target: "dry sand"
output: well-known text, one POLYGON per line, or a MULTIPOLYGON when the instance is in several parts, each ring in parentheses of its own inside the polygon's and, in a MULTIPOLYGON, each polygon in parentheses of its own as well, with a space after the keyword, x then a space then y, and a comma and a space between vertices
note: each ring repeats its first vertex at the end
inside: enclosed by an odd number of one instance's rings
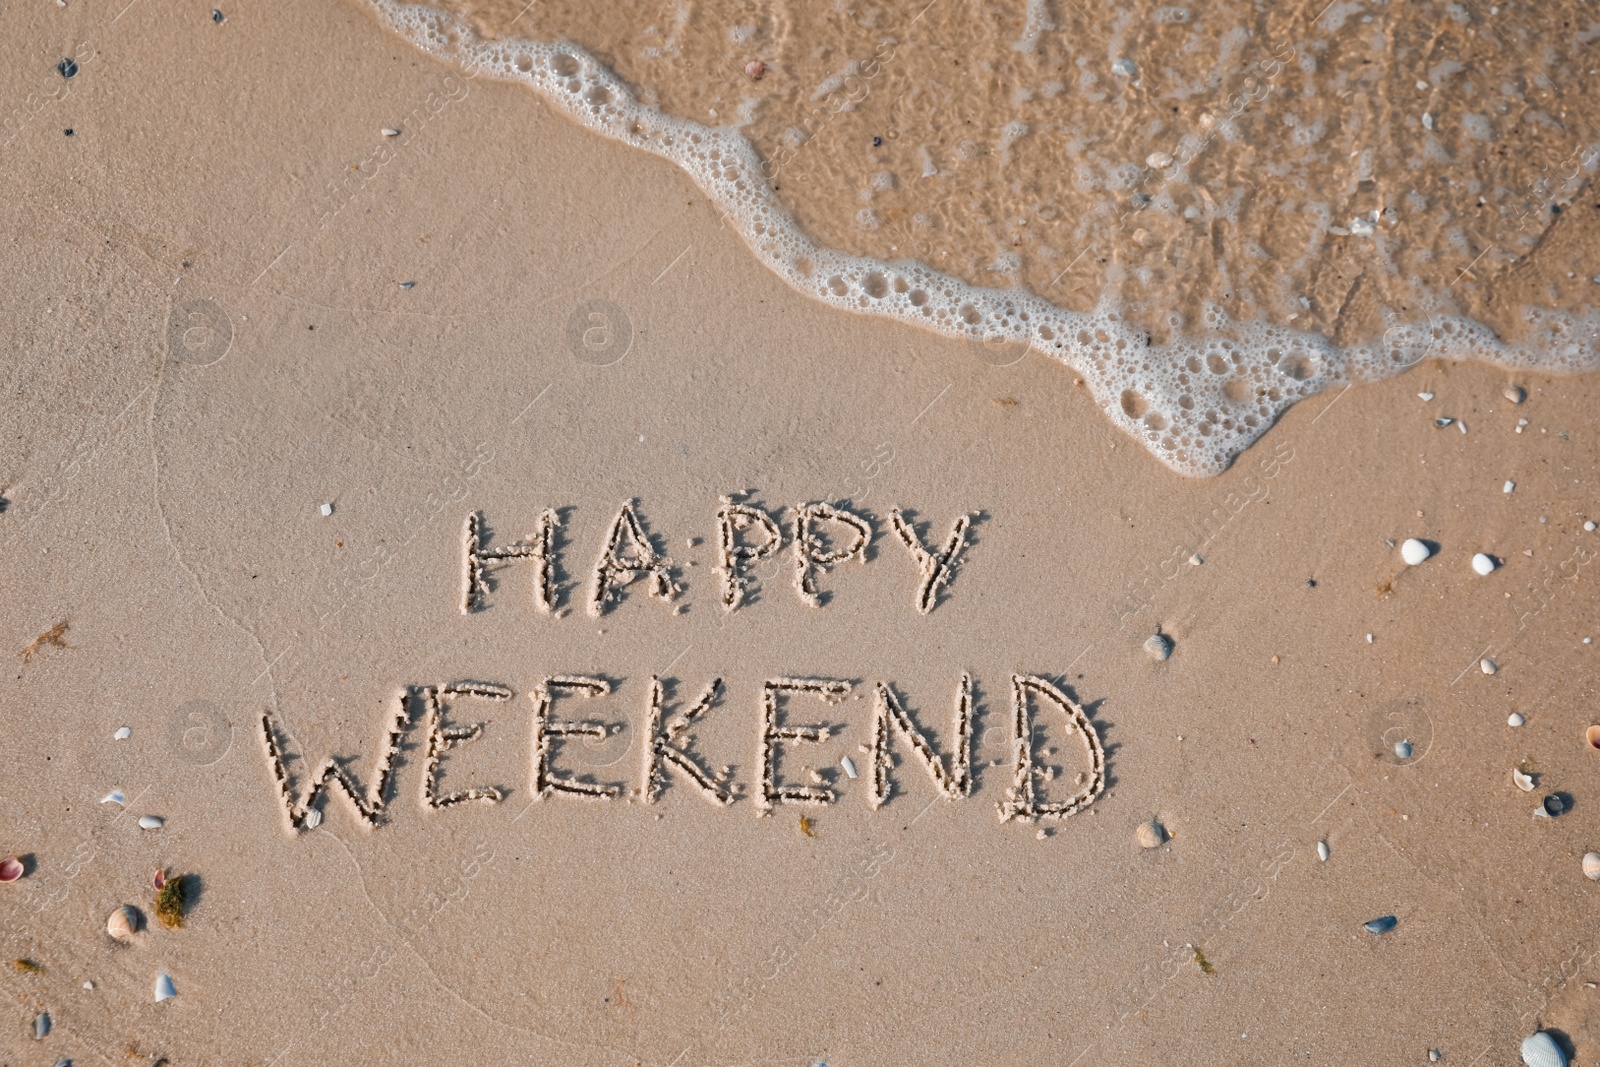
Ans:
MULTIPOLYGON (((1559 1030, 1581 1064, 1600 1063, 1598 897, 1579 857, 1597 846, 1592 646, 1597 379, 1523 376, 1524 404, 1504 400, 1502 371, 1444 363, 1300 404, 1220 478, 1180 480, 1107 423, 1066 370, 1037 356, 996 368, 977 349, 808 303, 759 268, 680 172, 556 119, 519 87, 467 80, 387 36, 356 4, 205 7, 82 3, 5 11, 4 277, 3 640, 15 656, 1 702, 0 850, 27 857, 28 875, 0 888, 1 952, 41 969, 4 969, 0 1041, 9 1062, 673 1064, 1425 1062, 1511 1064, 1526 1033, 1559 1030), (512 701, 454 700, 451 722, 486 729, 442 758, 439 788, 499 787, 502 802, 427 809, 424 720, 409 725, 377 828, 335 794, 314 830, 290 831, 260 731, 263 712, 275 720, 297 790, 329 754, 368 786, 399 691, 466 680, 509 686, 512 701), (787 520, 804 501, 848 502, 875 523, 871 560, 826 570, 820 609, 796 596, 788 555, 759 566, 752 601, 725 615, 716 572, 719 498, 740 491, 787 520), (1010 676, 1052 678, 1087 710, 1107 754, 1108 786, 1087 811, 1056 823, 998 819, 1011 779, 1010 676), (973 795, 946 801, 903 743, 888 804, 869 804, 872 687, 887 680, 944 753, 961 672, 976 680, 973 795), (730 765, 741 795, 722 808, 675 775, 653 807, 637 797, 652 674, 682 709, 720 675, 726 696, 693 730, 708 766, 730 765), (836 804, 757 811, 763 682, 786 676, 852 681, 838 706, 795 696, 787 720, 836 723, 826 742, 784 749, 784 785, 830 776, 836 804), (534 689, 560 674, 606 678, 610 697, 558 697, 554 714, 623 726, 619 733, 557 746, 560 769, 624 787, 613 801, 529 795, 534 689), (531 562, 503 566, 481 612, 461 614, 464 520, 482 511, 495 547, 534 529, 544 508, 561 510, 556 615, 537 610, 531 562), (608 527, 631 499, 683 591, 663 602, 638 581, 600 618, 587 613, 590 577, 608 527), (930 614, 917 612, 917 570, 889 524, 893 506, 914 510, 929 544, 976 514, 963 565, 930 614), (105 916, 126 901, 150 914, 156 868, 194 875, 199 892, 183 928, 108 939, 105 916), (568 340, 597 311, 618 342, 578 359, 568 340), (1156 816, 1172 833, 1160 849, 1139 849, 1134 828, 1156 816), (1533 819, 1536 799, 1560 791, 1574 803, 1560 819, 1533 819), (1409 570, 1394 545, 1415 535, 1439 549, 1409 570), (1165 663, 1142 649, 1158 629, 1175 643, 1165 663), (1505 561, 1487 578, 1468 566, 1477 550, 1505 561), (1398 928, 1374 937, 1360 924, 1392 913, 1398 928), (1538 774, 1533 795, 1510 784, 1516 766, 1538 774), (153 1002, 161 972, 179 995, 153 1002)), ((1061 800, 1084 765, 1062 717, 1040 710, 1037 760, 1062 772, 1038 788, 1061 800)))

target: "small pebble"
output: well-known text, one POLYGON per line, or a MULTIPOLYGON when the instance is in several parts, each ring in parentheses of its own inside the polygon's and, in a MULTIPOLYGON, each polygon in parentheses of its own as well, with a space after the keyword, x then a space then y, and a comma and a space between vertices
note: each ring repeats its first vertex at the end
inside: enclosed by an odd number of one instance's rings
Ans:
POLYGON ((1368 218, 1358 217, 1351 220, 1349 231, 1354 236, 1372 236, 1376 230, 1375 223, 1368 218))
POLYGON ((164 820, 158 816, 150 815, 144 815, 139 817, 138 824, 142 829, 149 830, 153 830, 162 828, 164 824, 164 820))
POLYGON ((1189 556, 1188 563, 1193 566, 1198 566, 1202 565, 1204 561, 1202 556, 1198 553, 1189 556))
POLYGON ((1520 713, 1513 712, 1508 716, 1507 723, 1509 726, 1514 728, 1522 726, 1526 720, 1520 713))
POLYGON ((1401 548, 1402 559, 1408 566, 1415 566, 1427 560, 1432 554, 1431 549, 1421 540, 1414 538, 1409 538, 1402 543, 1401 548))
POLYGON ((1133 62, 1125 57, 1120 57, 1112 63, 1111 68, 1113 73, 1121 77, 1133 78, 1137 73, 1137 67, 1133 62))
POLYGON ((1510 480, 1504 481, 1503 489, 1503 493, 1509 494, 1515 490, 1515 482, 1510 480))
POLYGON ((1370 920, 1363 924, 1364 929, 1373 934, 1382 934, 1393 930, 1397 925, 1398 920, 1395 916, 1389 915, 1370 920))
POLYGON ((1513 404, 1518 404, 1522 403, 1526 395, 1524 390, 1518 386, 1508 385, 1503 390, 1503 396, 1513 404))
POLYGON ((399 129, 393 128, 383 128, 381 132, 384 137, 398 137, 401 132, 399 129))
POLYGON ((333 505, 330 503, 323 503, 320 507, 320 514, 324 517, 332 516, 333 511, 333 505))
POLYGON ((78 65, 72 58, 64 58, 57 64, 56 68, 61 77, 65 79, 72 79, 78 72, 78 65))
POLYGON ((1144 649, 1153 657, 1159 661, 1164 661, 1170 658, 1173 648, 1173 643, 1170 638, 1163 634, 1157 633, 1150 636, 1144 643, 1144 649))
POLYGON ((34 1018, 32 1029, 34 1040, 41 1040, 51 1032, 51 1020, 48 1013, 42 1012, 34 1018))
POLYGON ((173 981, 169 975, 162 973, 157 978, 154 990, 154 998, 157 1003, 177 996, 173 981))
POLYGON ((1463 422, 1458 422, 1457 425, 1459 432, 1464 435, 1468 433, 1467 425, 1463 422))
POLYGON ((1167 839, 1165 828, 1157 821, 1153 819, 1140 824, 1136 829, 1135 838, 1140 847, 1146 849, 1153 849, 1162 845, 1167 839))
POLYGON ((1546 815, 1553 818, 1563 814, 1567 807, 1566 802, 1557 794, 1552 794, 1544 798, 1540 809, 1546 815))
POLYGON ((1431 392, 1421 392, 1416 395, 1425 402, 1430 402, 1434 399, 1435 394, 1431 392))
POLYGON ((847 755, 840 757, 841 765, 847 775, 851 779, 856 779, 858 776, 857 768, 853 760, 847 755))
POLYGON ((1428 1053, 1429 1062, 1438 1062, 1441 1058, 1441 1052, 1437 1049, 1430 1049, 1428 1053))
POLYGON ((113 736, 115 740, 125 740, 131 738, 131 728, 127 726, 122 726, 115 731, 113 736))
POLYGON ((1317 854, 1320 861, 1327 861, 1330 855, 1330 848, 1326 841, 1319 841, 1316 847, 1317 854))
POLYGON ((1163 170, 1169 167, 1173 164, 1174 160, 1170 154, 1163 152, 1154 152, 1147 157, 1145 162, 1150 168, 1158 170, 1163 170))
POLYGON ((1594 532, 1597 528, 1597 524, 1592 520, 1584 521, 1583 528, 1586 532, 1594 532))
POLYGON ((1403 740, 1398 742, 1394 746, 1394 752, 1397 758, 1404 760, 1412 758, 1413 748, 1409 741, 1403 740))
POLYGON ((766 70, 765 64, 758 60, 753 60, 746 65, 745 72, 748 78, 752 81, 759 81, 763 76, 766 70))
POLYGON ((415 287, 417 283, 415 280, 408 280, 400 283, 401 288, 409 290, 415 287))
POLYGON ((1480 670, 1486 675, 1494 675, 1497 671, 1497 666, 1494 661, 1487 658, 1480 659, 1480 670))
POLYGON ((1445 417, 1441 417, 1435 419, 1435 425, 1440 428, 1446 428, 1452 424, 1455 420, 1453 418, 1445 417))
POLYGON ((214 9, 212 13, 212 20, 214 23, 221 24, 224 20, 224 16, 220 9, 214 9))

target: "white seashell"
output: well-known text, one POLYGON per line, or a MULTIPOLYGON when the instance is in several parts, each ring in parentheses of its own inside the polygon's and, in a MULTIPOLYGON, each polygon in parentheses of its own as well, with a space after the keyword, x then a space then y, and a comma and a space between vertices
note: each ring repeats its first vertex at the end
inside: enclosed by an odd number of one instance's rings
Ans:
POLYGON ((1535 787, 1534 779, 1530 775, 1526 774, 1518 769, 1513 769, 1512 776, 1514 783, 1519 790, 1526 792, 1531 792, 1535 787))
POLYGON ((125 940, 129 938, 138 930, 140 923, 139 911, 130 905, 122 905, 114 910, 107 919, 106 930, 109 935, 120 940, 125 940))
POLYGON ((1600 852, 1591 851, 1585 854, 1582 860, 1582 871, 1589 880, 1600 881, 1600 852))
POLYGON ((1435 394, 1431 392, 1420 392, 1416 395, 1425 402, 1431 402, 1434 398, 1435 394))
POLYGON ((101 800, 101 804, 108 803, 114 803, 125 807, 127 802, 124 793, 119 789, 114 789, 101 800))
POLYGON ((115 740, 125 740, 131 737, 131 728, 127 726, 122 726, 115 731, 113 736, 115 740))
POLYGON ((1491 659, 1485 658, 1480 660, 1480 668, 1482 672, 1487 675, 1494 675, 1497 671, 1497 665, 1491 659))
POLYGON ((1408 566, 1416 566, 1428 559, 1432 553, 1430 548, 1421 540, 1414 538, 1409 538, 1402 543, 1401 550, 1402 559, 1408 566))
POLYGON ((165 822, 162 818, 152 815, 145 815, 138 818, 138 824, 140 828, 147 830, 161 829, 165 822))
POLYGON ((316 808, 312 808, 305 814, 304 823, 307 829, 314 829, 319 825, 323 818, 322 811, 316 808))
POLYGON ((1499 566, 1493 557, 1485 553, 1479 552, 1472 557, 1471 564, 1473 570, 1480 576, 1488 576, 1499 566))
POLYGON ((1512 493, 1515 488, 1515 482, 1511 480, 1506 480, 1503 485, 1503 493, 1508 494, 1512 493))
POLYGON ((42 1040, 51 1032, 51 1019, 48 1013, 40 1012, 34 1019, 32 1028, 34 1040, 42 1040))
POLYGON ((333 512, 333 505, 330 503, 322 503, 319 509, 322 517, 329 517, 333 512))
POLYGON ((1202 565, 1204 561, 1202 556, 1198 553, 1196 553, 1189 556, 1188 563, 1193 566, 1198 566, 1202 565))
POLYGON ((1166 829, 1157 821, 1153 819, 1139 825, 1135 833, 1135 838, 1140 847, 1146 849, 1157 848, 1166 841, 1166 829))
POLYGON ((1408 740, 1403 740, 1396 743, 1394 747, 1395 756, 1399 759, 1403 760, 1407 760, 1411 758, 1413 753, 1413 747, 1408 740))
POLYGON ((1170 658, 1173 648, 1173 641, 1164 634, 1156 633, 1147 638, 1143 646, 1147 653, 1159 661, 1164 661, 1170 658))
POLYGON ((1316 848, 1319 861, 1325 861, 1329 859, 1330 855, 1330 847, 1326 841, 1319 841, 1316 848))
POLYGON ((1158 151, 1150 154, 1146 159, 1146 164, 1151 168, 1157 170, 1164 170, 1173 165, 1174 159, 1170 154, 1158 151))
POLYGON ((851 779, 855 779, 859 776, 855 763, 848 755, 841 757, 840 762, 847 775, 851 779))
POLYGON ((175 997, 177 993, 172 980, 169 975, 161 973, 156 980, 154 990, 154 997, 156 1003, 175 997))
POLYGON ((1522 403, 1526 395, 1524 390, 1518 386, 1508 385, 1503 390, 1503 396, 1513 404, 1518 404, 1522 403))
POLYGON ((1540 1031, 1524 1039, 1521 1045, 1521 1056, 1524 1064, 1528 1067, 1567 1067, 1568 1062, 1564 1052, 1551 1036, 1547 1033, 1540 1031))
POLYGON ((1507 722, 1510 727, 1519 727, 1525 723, 1525 718, 1519 713, 1512 712, 1508 717, 1507 722))

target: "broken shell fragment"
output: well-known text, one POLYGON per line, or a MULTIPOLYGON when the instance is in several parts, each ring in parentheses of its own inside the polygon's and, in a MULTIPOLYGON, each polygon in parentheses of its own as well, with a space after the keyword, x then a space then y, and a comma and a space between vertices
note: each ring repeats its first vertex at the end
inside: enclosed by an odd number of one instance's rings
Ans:
POLYGON ((1535 786, 1534 778, 1518 769, 1513 769, 1512 774, 1512 778, 1514 783, 1518 789, 1524 792, 1531 792, 1535 786))
POLYGON ((34 1018, 32 1028, 34 1040, 41 1040, 51 1032, 51 1019, 48 1013, 42 1012, 34 1018))
POLYGON ((1165 842, 1167 837, 1165 829, 1158 821, 1152 819, 1139 825, 1135 833, 1135 838, 1140 847, 1146 849, 1157 848, 1165 842))
POLYGON ((1600 750, 1600 725, 1590 725, 1585 732, 1585 737, 1588 744, 1593 749, 1600 750))
POLYGON ((8 857, 0 861, 0 883, 5 883, 15 881, 21 878, 25 872, 25 865, 16 857, 8 857))
POLYGON ((107 919, 106 930, 109 935, 120 940, 128 940, 140 927, 140 914, 137 909, 130 905, 125 904, 115 909, 107 919))
POLYGON ((161 829, 164 824, 164 820, 158 816, 150 815, 144 815, 138 818, 138 824, 142 829, 149 830, 161 829))
POLYGON ((157 1003, 176 996, 176 990, 173 982, 169 975, 161 973, 156 980, 154 990, 154 998, 157 1003))
POLYGON ((125 807, 127 802, 124 793, 119 789, 114 789, 101 799, 101 803, 114 803, 125 807))
POLYGON ((1413 747, 1408 740, 1403 740, 1398 742, 1394 746, 1394 753, 1397 758, 1401 760, 1409 760, 1413 754, 1413 747))
POLYGON ((1582 871, 1589 880, 1600 881, 1600 852, 1591 851, 1585 854, 1582 860, 1582 871))
POLYGON ((1157 633, 1151 635, 1144 643, 1144 650, 1158 661, 1164 661, 1170 658, 1173 648, 1173 641, 1164 634, 1157 633))
POLYGON ((131 728, 127 726, 121 726, 113 734, 114 740, 125 740, 131 738, 131 728))
POLYGON ((1564 1052, 1556 1042, 1548 1033, 1541 1031, 1533 1034, 1523 1040, 1520 1050, 1523 1063, 1529 1067, 1567 1067, 1567 1060, 1564 1052))
POLYGON ((1397 926, 1398 920, 1394 915, 1387 915, 1368 921, 1363 924, 1364 929, 1373 934, 1382 934, 1392 930, 1397 926))
POLYGON ((1427 560, 1432 554, 1431 550, 1427 544, 1417 538, 1409 538, 1401 544, 1401 553, 1403 561, 1410 566, 1415 566, 1427 560))
POLYGON ((1326 861, 1331 856, 1330 847, 1326 841, 1319 841, 1316 848, 1319 861, 1326 861))

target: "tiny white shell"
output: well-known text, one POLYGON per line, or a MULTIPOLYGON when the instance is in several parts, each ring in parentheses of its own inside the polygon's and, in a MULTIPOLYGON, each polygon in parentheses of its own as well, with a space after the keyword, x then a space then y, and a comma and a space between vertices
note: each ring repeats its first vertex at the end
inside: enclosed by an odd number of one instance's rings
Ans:
POLYGON ((1531 792, 1535 787, 1534 778, 1518 769, 1513 769, 1512 774, 1512 778, 1514 783, 1519 790, 1526 792, 1531 792))
POLYGON ((122 905, 115 909, 108 918, 106 925, 106 930, 109 935, 120 940, 126 940, 136 932, 139 926, 139 912, 130 905, 122 905))
POLYGON ((1158 151, 1150 154, 1146 159, 1146 163, 1150 168, 1158 170, 1164 170, 1173 165, 1174 159, 1170 154, 1158 151))
POLYGON ((1159 661, 1164 661, 1170 658, 1173 648, 1173 641, 1164 634, 1158 633, 1151 635, 1144 643, 1144 648, 1151 656, 1159 661))
POLYGON ((1508 717, 1507 722, 1510 727, 1520 727, 1526 722, 1525 718, 1519 713, 1513 712, 1508 717))
POLYGON ((1487 576, 1499 566, 1493 557, 1480 551, 1472 557, 1471 564, 1473 570, 1480 576, 1487 576))
POLYGON ((1591 880, 1600 881, 1600 852, 1591 851, 1585 854, 1582 860, 1582 867, 1584 875, 1591 880))
POLYGON ((1408 566, 1416 566, 1428 559, 1432 553, 1430 548, 1421 540, 1414 538, 1409 538, 1402 543, 1401 550, 1402 559, 1408 566))
POLYGON ((316 808, 312 808, 305 814, 304 823, 307 829, 314 829, 319 825, 323 817, 321 810, 316 808))
POLYGON ((101 803, 114 803, 125 807, 127 802, 124 793, 119 789, 114 789, 101 799, 101 803))
POLYGON ((1143 823, 1136 829, 1135 838, 1140 847, 1146 849, 1157 848, 1165 842, 1167 834, 1164 827, 1157 821, 1153 819, 1143 823))
POLYGON ((847 755, 840 757, 841 765, 850 779, 856 779, 859 775, 854 761, 847 755))
POLYGON ((1480 668, 1483 674, 1492 675, 1497 672, 1497 666, 1494 661, 1486 658, 1480 660, 1480 668))
POLYGON ((173 981, 169 975, 162 973, 156 979, 154 990, 154 998, 157 1003, 172 998, 177 995, 173 981))
POLYGON ((1526 1067, 1567 1067, 1567 1060, 1565 1054, 1560 1047, 1548 1033, 1540 1031, 1524 1039, 1521 1045, 1521 1057, 1526 1067))
POLYGON ((142 829, 151 830, 160 829, 164 824, 164 820, 158 816, 150 815, 144 815, 138 818, 138 824, 142 829))
POLYGON ((1319 841, 1316 847, 1319 860, 1324 861, 1328 860, 1330 856, 1330 847, 1326 841, 1319 841))
POLYGON ((131 728, 127 726, 122 726, 115 731, 113 736, 115 740, 125 740, 131 737, 131 728))

